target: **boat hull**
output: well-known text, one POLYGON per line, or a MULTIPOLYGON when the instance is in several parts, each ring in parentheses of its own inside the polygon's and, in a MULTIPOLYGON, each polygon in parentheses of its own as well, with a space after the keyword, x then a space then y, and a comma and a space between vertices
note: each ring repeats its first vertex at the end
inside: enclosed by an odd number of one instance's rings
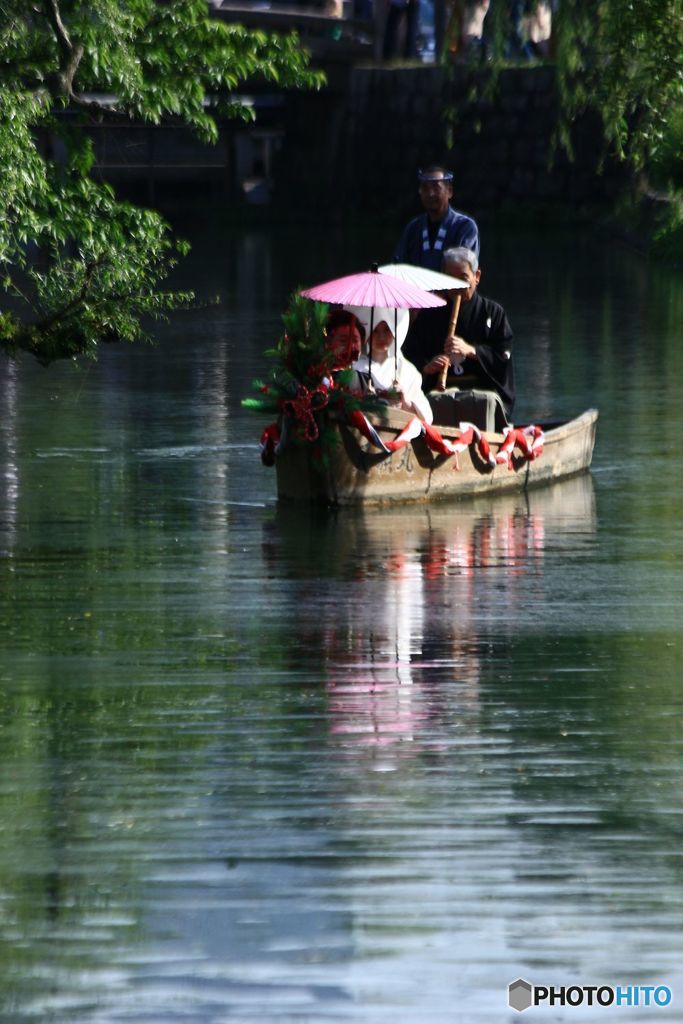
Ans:
MULTIPOLYGON (((321 465, 310 444, 287 444, 279 453, 276 460, 278 498, 284 501, 316 502, 331 505, 357 505, 397 501, 420 502, 513 492, 544 485, 587 471, 592 460, 598 413, 592 408, 571 421, 545 425, 543 453, 536 459, 513 458, 511 468, 501 464, 492 468, 482 461, 473 445, 455 457, 435 454, 420 437, 392 454, 382 452, 368 442, 359 431, 331 417, 328 424, 337 433, 338 443, 329 445, 326 465, 321 465)), ((410 418, 399 410, 389 409, 380 417, 368 417, 385 441, 395 439, 410 418)), ((484 434, 494 454, 503 441, 501 434, 484 434)), ((439 428, 445 438, 457 440, 459 432, 450 428, 439 428)))

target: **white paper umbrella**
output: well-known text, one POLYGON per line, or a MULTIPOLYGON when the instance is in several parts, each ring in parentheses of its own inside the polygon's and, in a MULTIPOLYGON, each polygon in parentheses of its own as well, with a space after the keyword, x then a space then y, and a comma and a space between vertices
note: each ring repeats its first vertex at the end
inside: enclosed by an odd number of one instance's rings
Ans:
POLYGON ((380 274, 389 275, 414 286, 428 291, 437 290, 448 290, 464 288, 468 288, 468 282, 430 269, 410 264, 400 263, 383 265, 378 268, 380 274))

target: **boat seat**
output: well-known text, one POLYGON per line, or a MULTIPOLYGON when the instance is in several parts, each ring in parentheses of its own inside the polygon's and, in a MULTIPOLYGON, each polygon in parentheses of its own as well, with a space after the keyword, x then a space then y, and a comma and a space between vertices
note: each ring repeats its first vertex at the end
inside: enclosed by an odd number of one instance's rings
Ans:
POLYGON ((480 390, 460 390, 456 388, 448 388, 445 392, 431 391, 427 396, 434 414, 434 424, 453 427, 462 422, 472 423, 481 430, 488 432, 500 432, 510 424, 501 398, 496 392, 480 390))

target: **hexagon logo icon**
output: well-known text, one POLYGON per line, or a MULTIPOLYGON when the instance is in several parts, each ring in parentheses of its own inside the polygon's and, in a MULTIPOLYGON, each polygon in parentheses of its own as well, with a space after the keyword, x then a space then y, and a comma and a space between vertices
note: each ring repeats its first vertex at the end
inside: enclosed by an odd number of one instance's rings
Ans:
POLYGON ((509 1006, 519 1012, 526 1010, 532 1005, 532 985, 523 979, 519 978, 508 985, 508 1002, 509 1006))

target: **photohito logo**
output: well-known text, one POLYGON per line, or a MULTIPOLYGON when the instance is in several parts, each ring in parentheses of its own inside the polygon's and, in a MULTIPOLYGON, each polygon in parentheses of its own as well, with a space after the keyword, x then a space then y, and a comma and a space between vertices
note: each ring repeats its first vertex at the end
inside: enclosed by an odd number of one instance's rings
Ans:
POLYGON ((585 1005, 606 1007, 611 1006, 638 1007, 667 1007, 672 1001, 672 993, 670 987, 665 985, 634 985, 618 986, 602 985, 580 986, 576 985, 566 986, 534 985, 520 977, 508 985, 508 1005, 520 1013, 534 1006, 564 1006, 576 1007, 585 1005))

